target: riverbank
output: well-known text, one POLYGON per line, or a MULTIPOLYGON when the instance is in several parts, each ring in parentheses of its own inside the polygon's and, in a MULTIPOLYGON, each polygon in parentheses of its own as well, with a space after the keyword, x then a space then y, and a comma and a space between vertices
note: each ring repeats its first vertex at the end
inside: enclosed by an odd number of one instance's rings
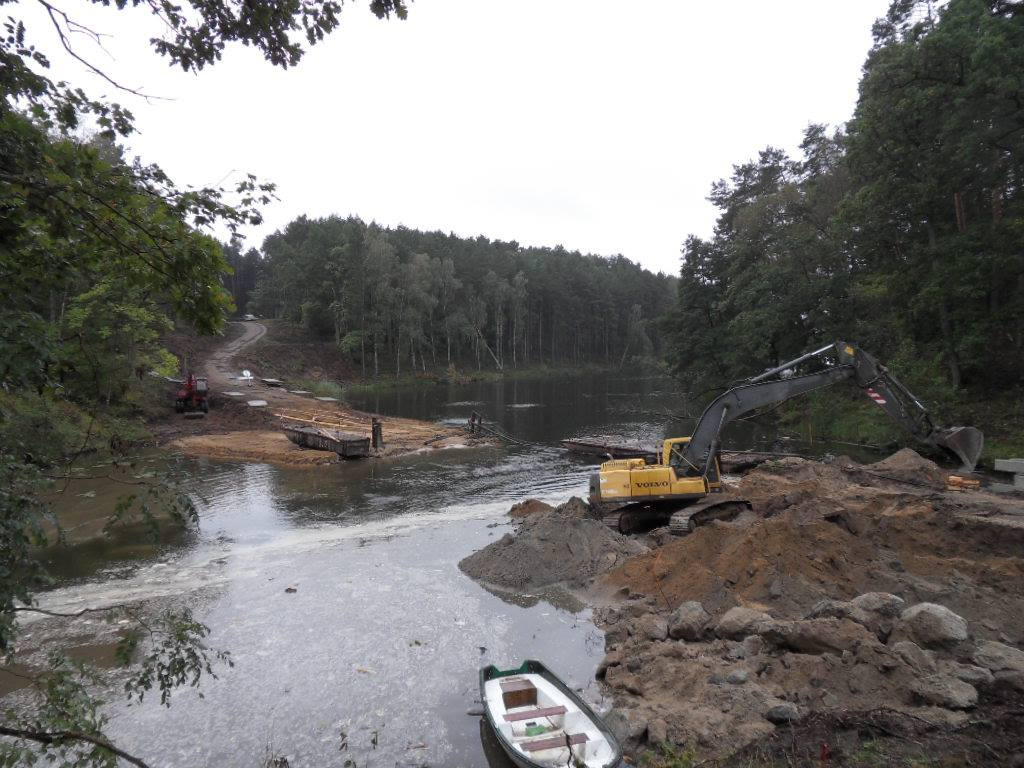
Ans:
POLYGON ((979 724, 1001 731, 986 759, 990 765, 1010 765, 1024 743, 1024 627, 1024 499, 945 490, 945 472, 909 450, 866 467, 844 459, 827 464, 790 458, 770 463, 743 475, 733 492, 752 501, 753 510, 730 522, 714 522, 681 539, 660 530, 630 538, 609 530, 578 500, 553 510, 540 507, 525 517, 517 532, 464 559, 460 566, 470 575, 501 588, 564 589, 593 605, 597 624, 606 630, 605 656, 597 672, 616 705, 608 720, 634 756, 659 766, 688 753, 690 762, 774 754, 783 732, 825 733, 836 765, 861 765, 851 756, 882 735, 887 753, 908 754, 920 742, 936 750, 921 757, 928 762, 949 749, 968 755, 976 753, 979 724))

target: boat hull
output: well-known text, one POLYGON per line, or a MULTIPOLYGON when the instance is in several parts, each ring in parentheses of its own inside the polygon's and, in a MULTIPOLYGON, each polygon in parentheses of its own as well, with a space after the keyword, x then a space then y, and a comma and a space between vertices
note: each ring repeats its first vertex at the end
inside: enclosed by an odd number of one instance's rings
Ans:
POLYGON ((496 678, 527 674, 538 675, 553 685, 563 696, 571 701, 597 728, 612 749, 612 757, 603 764, 603 768, 617 768, 622 765, 622 754, 620 745, 615 737, 599 717, 582 698, 541 662, 534 660, 526 660, 519 668, 510 670, 500 670, 492 665, 482 668, 479 675, 480 696, 487 726, 508 759, 519 768, 548 768, 550 764, 533 760, 515 748, 511 742, 503 735, 495 720, 494 715, 487 703, 485 687, 487 682, 496 678))

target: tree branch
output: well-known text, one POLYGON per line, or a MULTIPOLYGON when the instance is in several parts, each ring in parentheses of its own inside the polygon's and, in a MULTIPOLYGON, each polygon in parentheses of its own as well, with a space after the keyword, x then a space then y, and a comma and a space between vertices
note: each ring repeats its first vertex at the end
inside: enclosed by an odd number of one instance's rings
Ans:
POLYGON ((73 28, 77 31, 88 34, 98 41, 99 37, 98 33, 69 18, 66 12, 52 5, 46 0, 36 0, 40 5, 44 7, 57 33, 62 46, 68 54, 92 72, 105 80, 119 90, 127 92, 145 99, 165 99, 165 97, 152 96, 130 87, 122 85, 76 52, 71 45, 60 20, 63 20, 69 31, 73 28))
POLYGON ((108 612, 115 609, 117 606, 112 607, 94 608, 84 608, 72 613, 58 612, 48 610, 32 606, 14 606, 10 609, 16 612, 25 612, 36 613, 52 617, 67 618, 76 618, 88 613, 99 613, 108 612))
POLYGON ((103 748, 118 757, 140 768, 150 768, 150 766, 141 759, 130 754, 119 748, 104 738, 77 731, 60 731, 48 732, 11 728, 0 724, 0 735, 33 741, 46 745, 59 745, 69 742, 85 742, 103 748))

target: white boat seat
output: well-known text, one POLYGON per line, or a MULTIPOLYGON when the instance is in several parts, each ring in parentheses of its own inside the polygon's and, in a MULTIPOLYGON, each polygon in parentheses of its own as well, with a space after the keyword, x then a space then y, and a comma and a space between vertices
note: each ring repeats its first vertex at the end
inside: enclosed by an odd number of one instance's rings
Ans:
POLYGON ((565 706, 559 705, 550 707, 536 708, 515 712, 508 713, 504 715, 505 722, 515 722, 537 718, 554 716, 566 714, 567 710, 565 706))
POLYGON ((565 747, 568 743, 574 745, 587 742, 590 738, 584 733, 579 733, 566 736, 565 735, 541 739, 534 741, 521 743, 520 745, 526 752, 533 752, 551 749, 556 749, 560 747, 565 747))

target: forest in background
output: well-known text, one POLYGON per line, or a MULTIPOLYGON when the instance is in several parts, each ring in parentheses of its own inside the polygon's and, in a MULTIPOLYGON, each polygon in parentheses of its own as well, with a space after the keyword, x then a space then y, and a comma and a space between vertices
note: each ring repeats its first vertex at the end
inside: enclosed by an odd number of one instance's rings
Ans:
MULTIPOLYGON (((664 327, 671 338, 669 358, 676 374, 695 388, 729 383, 838 338, 855 341, 885 362, 918 394, 950 417, 987 419, 994 432, 1022 432, 1021 384, 1024 374, 1024 13, 1021 4, 988 0, 951 0, 944 8, 908 0, 896 2, 874 28, 874 44, 866 60, 854 115, 842 132, 814 124, 807 129, 797 158, 771 146, 713 186, 710 198, 721 212, 712 238, 690 237, 685 243, 676 304, 664 327)), ((827 434, 837 421, 833 395, 818 426, 827 434)))
POLYGON ((236 270, 226 283, 240 311, 300 324, 312 337, 335 343, 365 376, 466 366, 502 370, 531 366, 623 365, 627 360, 659 358, 666 351, 659 321, 673 305, 676 277, 653 273, 619 255, 608 258, 553 248, 524 247, 517 243, 366 224, 356 217, 299 218, 264 240, 262 253, 228 248, 228 259, 236 270))

